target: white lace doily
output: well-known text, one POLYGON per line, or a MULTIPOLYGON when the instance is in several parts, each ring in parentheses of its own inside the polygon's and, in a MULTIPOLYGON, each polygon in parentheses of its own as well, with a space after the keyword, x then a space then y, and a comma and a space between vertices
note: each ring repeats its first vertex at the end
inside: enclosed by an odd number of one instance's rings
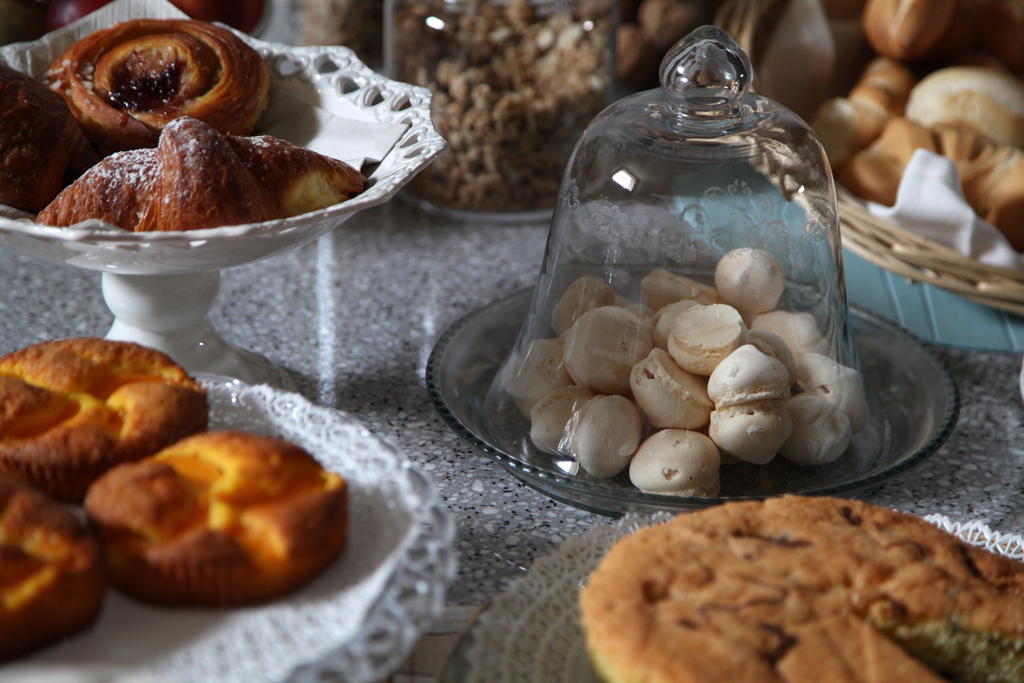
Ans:
POLYGON ((327 571, 301 590, 264 606, 209 610, 157 608, 131 601, 110 590, 97 623, 81 634, 0 669, 0 679, 23 681, 228 681, 335 680, 359 682, 378 680, 398 666, 422 631, 442 609, 445 589, 454 576, 453 526, 431 483, 390 447, 373 437, 360 423, 336 411, 312 405, 301 396, 272 389, 233 384, 208 384, 211 411, 210 428, 234 428, 286 438, 309 450, 326 467, 343 475, 350 485, 350 535, 342 555, 327 571))
MULTIPOLYGON (((627 516, 613 524, 593 528, 583 535, 566 540, 555 554, 537 560, 528 575, 512 584, 507 591, 495 598, 489 608, 481 613, 471 631, 472 641, 467 653, 468 669, 462 679, 468 683, 493 683, 531 681, 544 681, 548 683, 597 683, 598 679, 591 667, 578 617, 578 592, 582 583, 616 541, 640 528, 671 519, 673 515, 662 514, 650 517, 627 516)), ((927 521, 974 545, 1020 560, 1024 558, 1024 537, 991 530, 986 524, 978 522, 955 522, 942 515, 933 514, 925 517, 927 521)))

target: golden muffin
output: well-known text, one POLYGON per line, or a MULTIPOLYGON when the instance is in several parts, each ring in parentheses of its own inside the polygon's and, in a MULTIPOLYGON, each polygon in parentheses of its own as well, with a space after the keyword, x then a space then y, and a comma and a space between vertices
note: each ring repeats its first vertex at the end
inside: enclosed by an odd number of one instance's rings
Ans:
POLYGON ((100 568, 97 546, 84 524, 63 506, 22 483, 0 477, 0 660, 10 658, 83 629, 94 621, 99 612, 105 587, 100 568))
POLYGON ((174 605, 228 605, 268 600, 291 590, 315 576, 334 560, 344 545, 347 528, 347 487, 344 478, 323 469, 313 457, 297 446, 278 439, 223 430, 189 437, 140 462, 120 465, 99 479, 90 489, 85 500, 85 510, 98 531, 111 583, 126 593, 149 602, 174 605))
POLYGON ((115 464, 141 459, 188 435, 207 429, 207 404, 205 391, 165 354, 135 344, 92 338, 82 338, 40 343, 0 358, 0 473, 33 485, 63 501, 80 501, 91 483, 115 464))
POLYGON ((867 683, 956 680, 969 681, 1024 681, 1024 564, 975 548, 915 517, 857 501, 789 496, 760 502, 739 502, 680 516, 669 522, 640 530, 615 544, 592 574, 581 594, 581 614, 588 650, 597 670, 606 681, 683 682, 721 681, 867 683))

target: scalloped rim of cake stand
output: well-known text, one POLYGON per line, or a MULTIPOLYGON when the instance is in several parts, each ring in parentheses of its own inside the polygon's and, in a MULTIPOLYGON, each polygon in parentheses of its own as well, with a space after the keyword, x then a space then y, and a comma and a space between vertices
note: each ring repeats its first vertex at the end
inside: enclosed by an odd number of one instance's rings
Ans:
MULTIPOLYGON (((334 206, 287 219, 196 230, 131 233, 94 218, 66 228, 39 225, 30 220, 0 217, 0 244, 42 259, 111 274, 147 277, 203 273, 252 262, 311 241, 331 231, 360 210, 385 203, 445 149, 446 143, 433 125, 430 115, 431 94, 428 89, 389 79, 365 66, 348 47, 338 46, 292 46, 266 42, 236 31, 237 35, 259 52, 270 68, 274 81, 297 78, 313 85, 320 94, 345 99, 371 114, 380 122, 407 125, 406 130, 369 177, 371 184, 362 194, 334 206)), ((288 374, 260 355, 235 347, 222 339, 206 321, 180 333, 210 347, 220 347, 229 358, 228 365, 241 363, 249 369, 239 377, 250 383, 263 381, 288 389, 295 386, 288 374)), ((118 333, 118 319, 107 336, 139 342, 151 335, 118 333)), ((219 375, 224 365, 197 367, 182 363, 190 372, 219 375)), ((182 15, 171 5, 146 14, 160 18, 182 15)), ((155 339, 156 347, 168 351, 173 344, 155 339)), ((73 25, 65 28, 70 39, 77 39, 73 25)), ((129 5, 133 0, 122 0, 118 4, 129 5)), ((14 49, 26 50, 25 43, 14 49)))

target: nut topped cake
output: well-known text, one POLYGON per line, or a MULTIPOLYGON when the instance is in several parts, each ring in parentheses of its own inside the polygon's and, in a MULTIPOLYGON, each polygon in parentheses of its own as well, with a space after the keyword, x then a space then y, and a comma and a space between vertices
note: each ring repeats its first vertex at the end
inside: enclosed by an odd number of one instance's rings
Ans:
POLYGON ((691 514, 637 532, 615 544, 592 575, 581 595, 582 622, 594 667, 606 681, 852 681, 1024 681, 1024 565, 971 546, 915 517, 857 501, 788 496, 761 502, 733 503, 691 514))

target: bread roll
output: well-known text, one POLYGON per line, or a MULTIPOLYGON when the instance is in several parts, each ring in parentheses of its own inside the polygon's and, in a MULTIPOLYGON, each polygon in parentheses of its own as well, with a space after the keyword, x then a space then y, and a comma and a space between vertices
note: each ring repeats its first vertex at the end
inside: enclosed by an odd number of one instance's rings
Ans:
POLYGON ((1024 146, 1024 84, 1012 76, 981 67, 948 67, 932 73, 915 86, 908 101, 906 113, 908 118, 926 126, 948 123, 963 124, 1000 142, 1018 147, 1024 146))
POLYGON ((822 5, 827 17, 831 19, 844 19, 855 18, 859 19, 862 15, 865 4, 865 0, 823 0, 822 5))
POLYGON ((935 151, 935 146, 931 133, 922 126, 902 118, 892 118, 879 138, 872 146, 854 156, 843 168, 839 175, 839 180, 843 185, 862 198, 888 205, 895 204, 901 177, 915 150, 921 148, 935 151))
POLYGON ((960 173, 965 198, 978 215, 999 229, 1016 250, 1024 252, 1024 152, 1014 147, 999 144, 977 133, 967 126, 955 125, 936 126, 935 131, 937 151, 955 162, 960 173))
POLYGON ((1005 63, 993 54, 977 49, 973 49, 960 52, 950 57, 946 66, 957 66, 980 67, 1009 74, 1012 73, 1005 63))
POLYGON ((890 116, 901 116, 910 93, 916 82, 914 76, 905 66, 886 58, 877 58, 869 64, 848 98, 833 98, 822 105, 812 125, 821 140, 833 168, 838 170, 854 155, 867 147, 880 136, 890 116))
POLYGON ((975 20, 978 46, 993 55, 1013 71, 1024 71, 1024 4, 1013 0, 989 0, 978 4, 975 20))
POLYGON ((978 133, 970 127, 960 124, 941 124, 932 128, 936 144, 936 151, 954 162, 957 166, 961 180, 966 185, 972 183, 978 176, 989 173, 1009 147, 995 142, 989 138, 978 133))
POLYGON ((964 49, 970 44, 973 36, 972 3, 965 0, 869 0, 862 17, 864 33, 872 46, 881 55, 903 61, 913 62, 929 60, 964 49))
POLYGON ((827 100, 819 110, 812 125, 820 140, 833 169, 839 169, 855 154, 869 145, 883 130, 887 117, 884 111, 872 105, 840 97, 827 100))
POLYGON ((874 104, 889 114, 895 116, 902 116, 909 96, 917 81, 912 72, 901 63, 884 57, 878 57, 871 61, 865 69, 859 81, 848 95, 851 100, 874 104))
POLYGON ((964 186, 965 195, 978 214, 1001 231, 1017 252, 1024 252, 1024 152, 1015 148, 1004 148, 1004 153, 993 158, 995 162, 989 173, 981 174, 970 183, 964 186))

